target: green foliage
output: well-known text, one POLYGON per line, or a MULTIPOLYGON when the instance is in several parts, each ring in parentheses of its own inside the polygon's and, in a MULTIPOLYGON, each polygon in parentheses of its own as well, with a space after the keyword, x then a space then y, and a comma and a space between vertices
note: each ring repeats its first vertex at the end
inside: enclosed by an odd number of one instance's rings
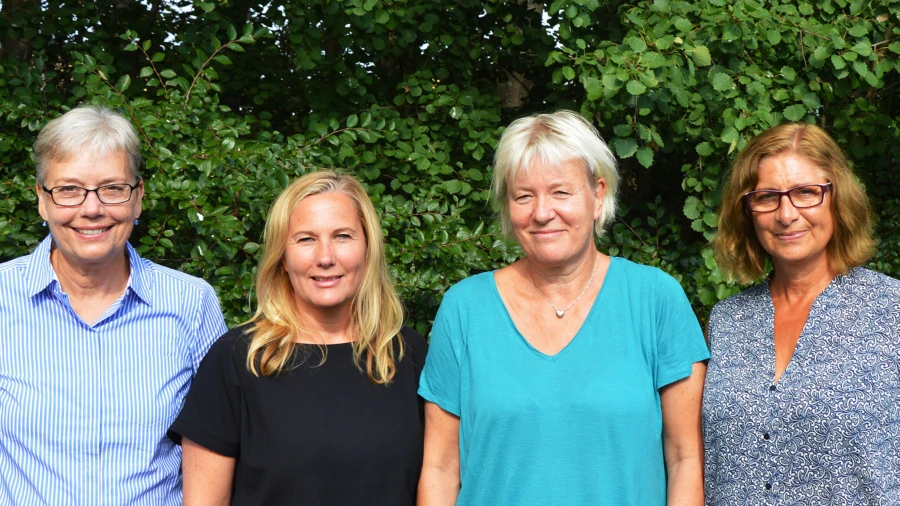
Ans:
POLYGON ((416 327, 426 332, 444 290, 463 277, 508 263, 520 253, 502 240, 488 198, 492 154, 503 127, 518 116, 566 107, 592 118, 621 161, 623 193, 615 224, 599 244, 610 253, 661 267, 679 278, 702 317, 712 303, 739 290, 723 278, 706 243, 715 233, 719 186, 733 157, 755 133, 785 121, 813 121, 827 128, 848 151, 881 216, 879 252, 871 265, 894 276, 900 275, 900 181, 894 167, 900 159, 895 98, 900 80, 900 2, 701 0, 694 2, 663 0, 633 2, 557 1, 548 6, 506 1, 336 0, 286 1, 280 7, 243 0, 215 1, 118 2, 113 8, 98 8, 89 2, 62 1, 51 13, 32 0, 0 3, 0 7, 0 146, 0 259, 23 255, 45 235, 36 212, 30 145, 45 122, 80 103, 106 104, 131 117, 144 141, 146 195, 142 220, 131 241, 148 258, 207 279, 215 286, 230 324, 246 319, 252 310, 253 279, 266 211, 277 193, 298 175, 321 167, 354 173, 366 185, 381 215, 391 269, 416 327))

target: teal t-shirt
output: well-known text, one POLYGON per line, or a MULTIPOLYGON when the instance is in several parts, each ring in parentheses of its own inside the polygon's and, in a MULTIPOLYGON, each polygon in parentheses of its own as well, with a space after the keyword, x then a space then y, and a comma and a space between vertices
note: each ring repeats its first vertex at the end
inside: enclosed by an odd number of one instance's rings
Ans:
POLYGON ((460 505, 620 505, 665 506, 666 492, 659 388, 690 375, 692 364, 710 357, 699 324, 679 283, 658 269, 612 257, 604 283, 581 329, 567 346, 554 356, 545 355, 531 346, 517 330, 500 297, 492 272, 475 275, 457 284, 446 293, 433 326, 430 348, 420 382, 419 395, 460 417, 460 505))

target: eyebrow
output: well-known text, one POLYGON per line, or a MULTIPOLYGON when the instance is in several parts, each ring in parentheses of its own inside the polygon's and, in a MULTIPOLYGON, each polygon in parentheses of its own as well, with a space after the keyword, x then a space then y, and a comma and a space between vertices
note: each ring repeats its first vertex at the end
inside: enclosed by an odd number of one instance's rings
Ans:
MULTIPOLYGON (((54 186, 73 185, 83 187, 85 183, 83 181, 76 178, 66 177, 62 177, 57 180, 54 186)), ((97 186, 102 186, 110 184, 132 184, 126 181, 123 182, 120 178, 114 177, 108 178, 100 179, 97 186)))

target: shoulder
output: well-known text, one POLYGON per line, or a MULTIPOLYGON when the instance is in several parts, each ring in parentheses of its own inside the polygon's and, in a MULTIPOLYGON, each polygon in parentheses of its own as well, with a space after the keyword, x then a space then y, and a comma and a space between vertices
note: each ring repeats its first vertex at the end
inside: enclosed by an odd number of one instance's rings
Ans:
POLYGON ((21 256, 5 262, 0 263, 0 279, 5 280, 22 276, 28 264, 32 254, 21 256))
POLYGON ((679 300, 686 298, 684 290, 679 281, 675 277, 659 268, 636 263, 620 257, 611 257, 609 271, 606 278, 612 280, 611 285, 626 286, 629 291, 639 291, 641 296, 662 301, 672 298, 679 300))
POLYGON ((249 328, 248 324, 243 324, 228 331, 219 337, 212 345, 207 353, 205 360, 214 360, 224 362, 233 362, 244 363, 246 359, 251 339, 253 335, 249 328))
POLYGON ((400 331, 400 336, 406 346, 416 352, 424 353, 427 348, 427 343, 425 338, 414 329, 410 327, 404 326, 400 331))
POLYGON ((138 257, 145 275, 152 279, 156 283, 160 283, 162 287, 171 287, 181 290, 188 290, 202 295, 210 294, 215 295, 213 288, 209 283, 202 279, 171 268, 166 267, 141 257, 138 257))
POLYGON ((417 368, 421 368, 427 354, 427 350, 428 346, 425 338, 415 330, 410 327, 404 326, 400 332, 400 337, 404 345, 404 349, 405 357, 409 357, 411 361, 415 364, 417 368))
POLYGON ((494 285, 494 270, 473 275, 460 281, 448 289, 444 296, 444 300, 468 299, 474 295, 478 295, 494 285))
POLYGON ((900 294, 900 281, 887 275, 858 266, 845 275, 839 278, 843 285, 852 288, 865 290, 886 291, 896 294, 900 294))
POLYGON ((710 326, 714 325, 716 321, 724 317, 739 317, 746 315, 758 317, 762 317, 761 305, 767 300, 768 294, 768 285, 764 282, 753 286, 737 294, 731 296, 716 303, 713 308, 710 315, 710 326))

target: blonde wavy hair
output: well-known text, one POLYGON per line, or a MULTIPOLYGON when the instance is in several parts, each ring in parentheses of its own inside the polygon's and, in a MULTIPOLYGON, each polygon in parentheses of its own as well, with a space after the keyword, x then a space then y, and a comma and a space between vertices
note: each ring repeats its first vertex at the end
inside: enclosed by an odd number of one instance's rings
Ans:
POLYGON ((766 263, 769 256, 756 236, 752 216, 744 201, 743 194, 754 189, 758 181, 758 167, 764 158, 785 154, 803 157, 821 169, 832 184, 830 208, 834 222, 834 234, 826 247, 831 271, 836 274, 845 274, 851 269, 865 263, 875 252, 873 233, 875 218, 870 202, 841 149, 824 130, 814 125, 798 123, 788 123, 768 129, 751 140, 738 156, 724 185, 718 219, 718 235, 711 241, 718 267, 730 278, 745 284, 751 283, 765 273, 766 263))
MULTIPOLYGON (((296 305, 292 286, 283 265, 291 213, 302 200, 310 196, 336 192, 349 196, 355 202, 367 243, 364 271, 359 290, 351 302, 351 328, 356 338, 353 342, 354 360, 361 372, 363 362, 369 379, 376 384, 390 384, 396 372, 396 363, 403 358, 404 348, 400 331, 403 319, 403 308, 389 275, 386 262, 384 241, 378 216, 372 202, 359 182, 351 176, 330 171, 321 171, 308 174, 296 180, 281 193, 272 206, 265 226, 264 249, 257 275, 256 290, 258 305, 254 315, 248 322, 248 329, 252 334, 246 365, 255 376, 274 376, 289 367, 296 347, 304 345, 296 341, 297 336, 311 335, 304 316, 296 305)), ((323 364, 325 359, 325 348, 323 347, 323 364)))

